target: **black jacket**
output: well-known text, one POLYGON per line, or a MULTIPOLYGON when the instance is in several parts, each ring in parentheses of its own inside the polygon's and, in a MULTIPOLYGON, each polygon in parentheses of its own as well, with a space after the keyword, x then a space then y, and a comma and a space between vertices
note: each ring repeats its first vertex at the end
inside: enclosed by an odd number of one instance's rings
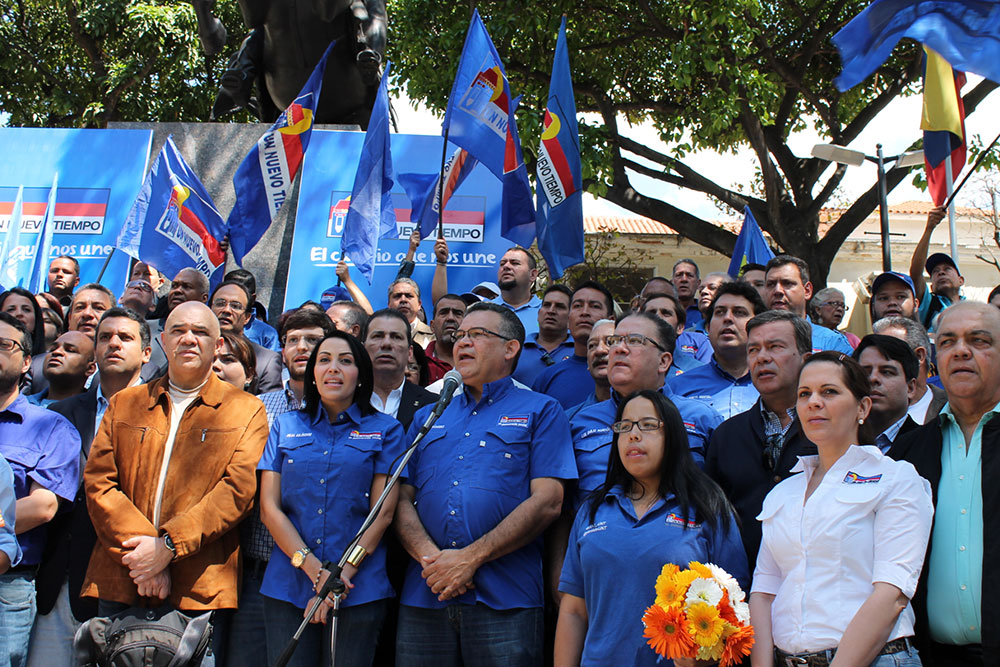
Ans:
MULTIPOLYGON (((402 424, 404 431, 408 430, 414 415, 417 410, 425 405, 435 403, 438 397, 437 395, 418 385, 406 380, 404 383, 396 418, 402 424)), ((411 443, 403 443, 408 446, 411 443)))
MULTIPOLYGON (((61 512, 50 522, 47 543, 35 580, 38 614, 48 614, 54 606, 63 583, 69 578, 69 594, 72 613, 76 620, 82 622, 97 615, 97 600, 89 598, 84 599, 79 596, 92 551, 96 542, 96 535, 88 513, 82 483, 73 505, 69 511, 61 512)), ((87 392, 50 404, 49 409, 67 418, 79 432, 81 440, 82 456, 86 459, 95 435, 95 420, 97 412, 97 382, 87 392)))
POLYGON ((716 428, 709 443, 706 455, 705 470, 720 486, 735 509, 740 522, 741 535, 747 554, 751 574, 753 573, 762 537, 761 523, 755 519, 760 512, 764 498, 776 484, 790 475, 790 469, 795 466, 799 455, 816 453, 815 446, 803 436, 797 419, 789 426, 778 462, 773 470, 766 465, 764 453, 765 447, 764 421, 759 399, 751 408, 728 419, 716 428))
MULTIPOLYGON (((1000 667, 1000 610, 992 603, 1000 593, 1000 580, 995 566, 1000 567, 1000 486, 997 482, 1000 478, 1000 419, 992 419, 984 425, 982 433, 981 462, 981 479, 984 521, 981 625, 983 664, 987 667, 1000 667)), ((912 463, 920 475, 930 482, 935 505, 942 469, 941 459, 943 438, 939 420, 935 420, 898 438, 889 452, 890 457, 912 463)), ((916 640, 923 657, 931 655, 924 647, 930 639, 926 596, 928 567, 933 541, 933 531, 916 593, 912 601, 916 616, 916 640)), ((949 519, 935 515, 934 521, 949 519)))

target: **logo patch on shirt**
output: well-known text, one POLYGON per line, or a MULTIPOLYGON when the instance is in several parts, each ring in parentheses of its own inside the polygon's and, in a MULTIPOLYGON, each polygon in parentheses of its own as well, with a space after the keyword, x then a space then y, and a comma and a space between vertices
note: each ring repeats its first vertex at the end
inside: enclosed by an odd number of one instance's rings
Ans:
POLYGON ((382 438, 381 432, 377 432, 363 433, 356 430, 352 430, 349 435, 349 439, 356 440, 377 440, 382 438))
POLYGON ((527 428, 529 424, 529 417, 526 415, 515 415, 511 416, 501 416, 498 422, 497 426, 515 426, 525 428, 527 428))
POLYGON ((852 471, 849 471, 844 478, 843 482, 847 484, 855 484, 878 483, 882 477, 882 474, 866 477, 858 474, 852 471))
POLYGON ((683 421, 684 425, 687 431, 692 432, 697 432, 697 428, 695 424, 692 422, 683 421))
POLYGON ((697 528, 699 524, 692 520, 686 520, 675 513, 671 512, 665 517, 665 523, 674 525, 685 526, 685 525, 689 528, 697 528))

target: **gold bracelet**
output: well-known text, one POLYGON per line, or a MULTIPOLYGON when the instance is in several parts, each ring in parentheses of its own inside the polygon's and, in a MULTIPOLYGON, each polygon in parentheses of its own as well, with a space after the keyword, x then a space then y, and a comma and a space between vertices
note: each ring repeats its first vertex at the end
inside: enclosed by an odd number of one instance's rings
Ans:
POLYGON ((366 556, 368 553, 364 547, 359 544, 358 543, 352 551, 347 560, 347 563, 357 568, 366 556))

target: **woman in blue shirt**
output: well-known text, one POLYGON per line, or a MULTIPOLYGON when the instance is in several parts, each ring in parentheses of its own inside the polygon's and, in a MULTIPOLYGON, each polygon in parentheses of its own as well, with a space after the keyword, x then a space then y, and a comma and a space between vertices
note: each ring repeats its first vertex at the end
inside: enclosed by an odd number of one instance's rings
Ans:
MULTIPOLYGON (((261 472, 261 517, 276 543, 264 575, 261 592, 266 597, 264 611, 267 628, 268 664, 273 664, 303 618, 304 612, 329 573, 321 567, 324 561, 337 561, 385 486, 393 461, 404 451, 402 426, 395 420, 374 410, 369 403, 374 382, 370 357, 353 336, 337 330, 317 344, 306 367, 303 408, 277 416, 258 468, 261 472)), ((370 666, 384 614, 393 591, 385 572, 385 551, 378 543, 391 522, 396 502, 395 489, 360 543, 369 556, 362 567, 348 564, 342 574, 348 593, 342 601, 338 624, 336 664, 370 666)), ((313 667, 330 664, 330 645, 323 628, 331 608, 330 600, 324 600, 300 642, 290 665, 313 667)))
POLYGON ((675 406, 660 392, 645 390, 631 394, 618 407, 606 481, 579 510, 570 537, 559 586, 563 594, 556 633, 555 665, 655 665, 658 657, 644 640, 641 617, 646 607, 653 602, 655 580, 666 562, 685 568, 691 560, 716 563, 746 587, 749 579, 746 557, 732 509, 720 488, 698 468, 692 457, 684 424, 675 406))

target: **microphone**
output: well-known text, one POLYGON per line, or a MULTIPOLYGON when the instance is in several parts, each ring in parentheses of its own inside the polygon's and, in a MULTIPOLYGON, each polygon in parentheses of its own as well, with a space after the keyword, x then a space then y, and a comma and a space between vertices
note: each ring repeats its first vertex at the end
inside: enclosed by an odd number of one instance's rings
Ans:
POLYGON ((442 388, 432 413, 435 420, 440 416, 451 401, 456 390, 463 385, 463 380, 459 371, 453 369, 444 374, 442 388))

